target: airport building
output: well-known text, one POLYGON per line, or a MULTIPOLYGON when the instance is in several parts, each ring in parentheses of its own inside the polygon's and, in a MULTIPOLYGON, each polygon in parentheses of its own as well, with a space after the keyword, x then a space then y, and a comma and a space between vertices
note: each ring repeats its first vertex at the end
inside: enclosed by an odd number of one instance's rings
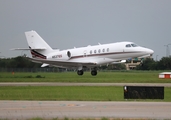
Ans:
MULTIPOLYGON (((143 60, 146 59, 146 58, 136 58, 128 60, 127 60, 126 64, 125 62, 126 70, 132 70, 136 68, 136 66, 140 65, 143 60)), ((147 57, 147 58, 151 58, 152 60, 152 56, 151 56, 147 57)))
POLYGON ((136 66, 138 66, 141 62, 141 60, 140 59, 134 60, 136 59, 133 59, 131 60, 126 63, 125 62, 126 70, 132 70, 136 68, 136 66))

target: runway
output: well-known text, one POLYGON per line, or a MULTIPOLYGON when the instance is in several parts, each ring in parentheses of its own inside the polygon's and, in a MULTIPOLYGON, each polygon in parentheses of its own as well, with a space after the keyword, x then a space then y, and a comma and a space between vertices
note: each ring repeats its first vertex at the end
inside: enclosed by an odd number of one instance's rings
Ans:
MULTIPOLYGON (((17 101, 13 100, 15 101, 0 101, 0 119, 12 119, 16 120, 21 119, 21 120, 26 119, 38 117, 46 119, 61 118, 66 118, 64 117, 73 118, 100 118, 104 117, 111 118, 116 118, 137 119, 171 119, 171 102, 127 102, 129 101, 121 102, 102 102, 88 101, 90 102, 84 101, 17 101)), ((0 86, 126 86, 158 86, 171 87, 171 83, 65 83, 33 82, 23 82, 7 83, 3 82, 5 83, 0 83, 0 86)))
POLYGON ((0 118, 3 119, 26 119, 38 117, 46 119, 61 118, 66 118, 64 117, 73 118, 100 118, 104 117, 111 118, 116 118, 147 119, 171 119, 171 103, 169 102, 95 102, 91 101, 87 102, 83 101, 0 101, 0 118))
POLYGON ((8 82, 10 83, 6 82, 2 82, 1 81, 0 86, 126 86, 124 85, 129 86, 158 86, 171 87, 171 83, 66 83, 50 82, 8 82))

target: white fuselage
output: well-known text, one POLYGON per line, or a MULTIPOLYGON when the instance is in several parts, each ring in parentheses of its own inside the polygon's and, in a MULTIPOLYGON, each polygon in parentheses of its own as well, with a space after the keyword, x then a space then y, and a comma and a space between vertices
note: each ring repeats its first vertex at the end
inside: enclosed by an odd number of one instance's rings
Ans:
POLYGON ((131 44, 135 45, 134 43, 130 42, 120 42, 116 43, 107 44, 91 46, 77 48, 65 50, 59 51, 54 51, 47 55, 48 56, 47 59, 60 60, 64 61, 79 62, 86 62, 89 60, 95 60, 93 61, 97 64, 96 65, 108 63, 120 60, 132 58, 136 57, 140 57, 145 55, 149 55, 153 53, 154 52, 150 49, 138 46, 133 47, 131 44), (131 45, 128 47, 126 47, 126 45, 131 45), (99 58, 103 58, 104 59, 99 59, 99 58))
MULTIPOLYGON (((135 44, 131 42, 120 42, 108 44, 101 44, 93 46, 82 47, 78 48, 63 50, 61 51, 57 50, 53 50, 39 35, 36 31, 27 31, 29 32, 25 32, 25 33, 29 48, 28 50, 30 50, 33 58, 29 58, 30 60, 34 62, 41 63, 42 65, 41 67, 49 66, 53 66, 66 68, 73 67, 77 69, 77 74, 79 75, 83 75, 83 67, 88 67, 92 69, 90 73, 94 76, 97 75, 97 71, 96 66, 100 65, 109 64, 113 64, 120 60, 124 60, 132 58, 139 57, 150 56, 154 51, 150 49, 138 46, 135 44)), ((24 48, 25 49, 20 48, 18 49, 21 50, 27 50, 24 48)))

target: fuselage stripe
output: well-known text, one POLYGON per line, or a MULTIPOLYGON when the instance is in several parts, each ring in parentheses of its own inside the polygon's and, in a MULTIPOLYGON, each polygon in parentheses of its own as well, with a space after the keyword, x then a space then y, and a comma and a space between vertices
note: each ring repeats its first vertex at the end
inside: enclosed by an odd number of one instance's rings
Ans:
POLYGON ((31 50, 31 53, 33 57, 40 57, 38 58, 46 59, 46 56, 43 55, 37 52, 38 51, 31 50))
POLYGON ((86 57, 101 56, 110 55, 116 54, 120 54, 131 53, 140 53, 137 51, 135 52, 115 52, 107 53, 95 54, 81 55, 77 56, 73 56, 69 59, 73 59, 86 57))

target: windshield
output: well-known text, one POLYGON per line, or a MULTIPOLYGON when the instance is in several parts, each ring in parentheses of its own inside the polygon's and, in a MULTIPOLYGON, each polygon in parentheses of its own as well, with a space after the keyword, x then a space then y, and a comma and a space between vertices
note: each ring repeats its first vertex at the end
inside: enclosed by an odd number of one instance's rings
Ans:
POLYGON ((130 45, 133 47, 137 47, 139 45, 133 44, 130 45))
POLYGON ((137 47, 139 45, 133 44, 126 44, 125 48, 126 46, 127 48, 130 47, 137 47))

